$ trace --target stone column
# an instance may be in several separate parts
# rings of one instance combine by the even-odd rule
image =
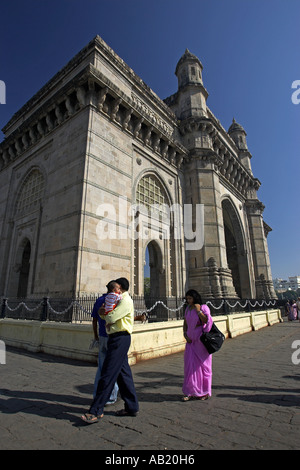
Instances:
[[[254,267],[256,291],[256,299],[272,299],[277,298],[274,289],[272,279],[267,242],[262,214],[265,206],[257,199],[249,199],[246,201],[247,217],[248,215],[250,237]]]
[[[233,285],[231,272],[227,264],[226,249],[220,193],[219,178],[217,171],[217,155],[210,151],[200,151],[193,155],[185,169],[186,179],[186,203],[191,203],[194,207],[198,204],[204,204],[204,225],[203,229],[205,234],[203,247],[198,250],[190,250],[187,254],[189,261],[189,275],[188,279],[189,287],[197,289],[202,294],[204,298],[221,298],[226,297],[233,298],[237,298],[237,294]]]

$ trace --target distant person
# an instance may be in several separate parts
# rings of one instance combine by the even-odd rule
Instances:
[[[184,380],[182,390],[184,395],[182,399],[184,402],[194,399],[207,400],[211,395],[212,371],[212,357],[208,352],[203,344],[200,340],[200,337],[204,331],[209,332],[213,323],[209,307],[202,304],[201,295],[196,291],[192,289],[187,291],[186,298],[187,306],[185,312],[183,330],[185,339],[187,341],[184,354]]]
[[[298,297],[298,299],[296,303],[297,307],[297,315],[299,322],[300,320],[300,297]]]
[[[288,315],[288,320],[291,321],[295,321],[293,320],[297,319],[297,308],[296,303],[292,300],[291,299],[288,303],[289,312]]]
[[[134,318],[134,311],[133,302],[128,292],[129,286],[129,281],[125,278],[120,278],[115,281],[120,285],[120,289],[122,296],[122,300],[112,312],[105,316],[100,315],[111,325],[108,335],[108,347],[106,356],[103,365],[96,395],[90,407],[89,412],[80,417],[85,423],[90,424],[96,423],[99,419],[103,417],[103,409],[112,391],[115,382],[117,381],[121,397],[125,403],[125,408],[116,412],[116,416],[136,416],[139,410],[139,406],[132,375],[127,356],[131,341],[131,334],[133,330]],[[103,307],[103,314],[105,310]]]
[[[292,301],[292,308],[293,320],[297,320],[298,316],[297,305],[296,301]]]

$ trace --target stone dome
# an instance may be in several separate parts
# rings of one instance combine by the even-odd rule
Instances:
[[[198,57],[190,52],[187,48],[185,51],[185,52],[179,60],[176,67],[175,74],[177,75],[178,70],[181,65],[186,61],[194,61],[198,63],[200,66],[202,70],[203,68],[203,66]]]
[[[238,131],[242,132],[246,134],[246,133],[243,127],[238,123],[237,123],[235,119],[233,118],[232,124],[231,125],[228,130],[228,134],[230,134],[236,131]]]

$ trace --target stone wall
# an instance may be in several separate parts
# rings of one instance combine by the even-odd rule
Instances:
[[[42,322],[23,320],[15,320],[6,318],[0,320],[0,338],[8,345],[34,352],[42,352],[52,354],[56,356],[70,358],[92,362],[97,362],[97,349],[90,350],[89,346],[93,336],[91,324],[74,324],[54,322]],[[145,360],[183,351],[185,347],[185,341],[183,337],[183,320],[173,320],[175,321],[144,324],[135,324],[128,358],[131,365],[141,360]],[[250,313],[239,313],[214,317],[215,323],[224,334],[226,338],[233,338],[241,334],[247,333],[282,321],[280,310],[275,309]]]

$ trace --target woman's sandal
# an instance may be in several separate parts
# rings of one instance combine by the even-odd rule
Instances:
[[[195,397],[198,399],[202,401],[209,399],[209,395],[207,393],[207,395],[199,397]]]
[[[194,398],[191,396],[183,396],[182,399],[183,402],[186,402]]]
[[[184,396],[182,397],[182,401],[185,402],[192,400],[199,400],[203,401],[209,399],[209,395],[207,394],[208,395],[197,397],[199,396]]]
[[[94,414],[85,413],[85,414],[81,416],[82,422],[83,420],[86,424],[90,424],[97,423],[99,418],[100,420],[103,416],[103,414],[98,416],[92,415]]]

